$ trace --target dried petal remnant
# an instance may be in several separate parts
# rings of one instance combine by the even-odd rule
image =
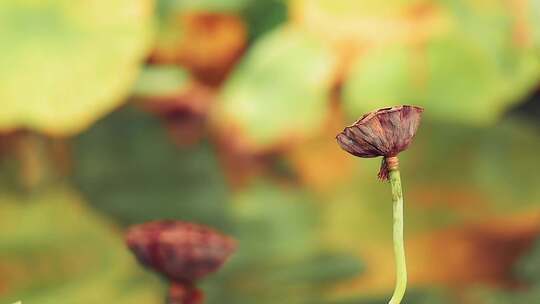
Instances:
[[[131,227],[126,234],[126,241],[128,246],[142,264],[153,269],[167,277],[170,281],[192,283],[210,273],[217,271],[236,249],[236,243],[233,239],[205,226],[178,221],[155,221]]]
[[[380,109],[366,114],[352,125],[347,127],[335,137],[342,149],[356,156],[367,158],[382,156],[386,158],[396,156],[401,152],[407,149],[417,131],[420,121],[423,108],[416,106],[404,105]],[[378,176],[383,180],[387,180],[388,176],[388,168],[384,159]]]

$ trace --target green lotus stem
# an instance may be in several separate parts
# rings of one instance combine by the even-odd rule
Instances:
[[[403,216],[403,197],[401,183],[400,173],[398,169],[391,169],[389,173],[391,187],[392,191],[393,209],[393,241],[395,258],[396,276],[396,282],[394,292],[388,304],[397,304],[401,303],[405,293],[407,282],[407,275],[404,242],[404,236],[403,229],[404,225]]]

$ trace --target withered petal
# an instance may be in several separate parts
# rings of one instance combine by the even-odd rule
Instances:
[[[350,137],[351,142],[356,149],[360,147],[364,148],[363,149],[361,154],[366,155],[366,157],[370,157],[372,155],[378,155],[380,152],[376,147],[369,142],[365,141],[363,132],[358,128],[356,127],[352,127],[354,128],[349,128],[345,130],[345,134],[349,139]],[[362,143],[362,145],[358,145],[355,143]]]

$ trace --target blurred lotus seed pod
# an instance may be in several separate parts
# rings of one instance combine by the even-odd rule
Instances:
[[[163,275],[174,283],[193,284],[199,279],[218,270],[232,254],[236,247],[236,242],[231,238],[205,226],[179,221],[166,220],[162,221],[155,221],[133,226],[126,232],[126,241],[129,248],[135,255],[141,264]]]

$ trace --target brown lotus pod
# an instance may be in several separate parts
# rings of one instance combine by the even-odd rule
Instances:
[[[129,248],[135,255],[141,264],[161,274],[173,282],[188,285],[193,284],[198,280],[218,270],[232,254],[236,247],[236,242],[231,238],[208,227],[187,222],[167,220],[146,223],[129,228],[126,234],[126,241]]]
[[[353,124],[347,127],[340,133],[336,137],[337,141],[341,148],[353,155],[365,158],[384,157],[378,177],[382,180],[388,180],[389,169],[398,166],[397,159],[397,155],[401,152],[407,149],[412,140],[415,135],[419,125],[423,108],[417,106],[403,105],[389,108],[383,108],[366,114]]]
[[[236,242],[231,238],[205,226],[180,221],[165,220],[150,222],[134,226],[128,229],[126,236],[127,245],[135,255],[141,264],[161,274],[171,281],[171,285],[167,299],[167,304],[198,304],[203,303],[204,295],[195,285],[198,280],[218,270],[232,254],[236,247]]]

